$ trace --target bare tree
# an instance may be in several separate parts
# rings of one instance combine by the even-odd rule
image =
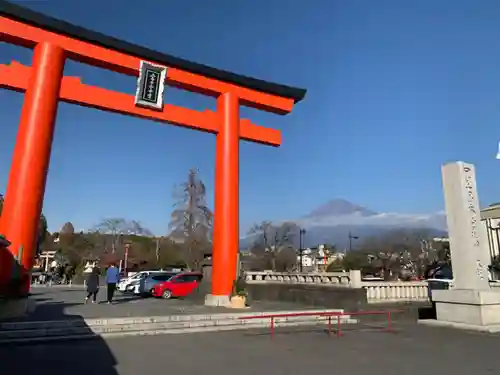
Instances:
[[[275,263],[276,271],[281,272],[290,272],[297,268],[297,254],[295,250],[291,247],[284,247],[277,253]]]
[[[400,278],[401,279],[409,279],[416,276],[421,277],[425,273],[425,269],[438,258],[441,258],[439,252],[432,248],[431,244],[432,240],[432,232],[425,229],[397,229],[386,232],[383,236],[367,238],[360,244],[360,253],[364,253],[368,255],[369,259],[368,265],[364,265],[364,269],[371,270],[369,272],[382,273],[386,279]]]
[[[130,221],[123,218],[108,218],[104,219],[94,227],[94,231],[98,232],[102,234],[106,234],[111,236],[112,253],[115,253],[118,245],[122,237],[126,235],[147,236],[151,236],[152,234],[149,230],[145,228],[138,222],[134,220]]]
[[[170,236],[176,243],[182,243],[185,247],[185,263],[191,269],[199,269],[203,260],[204,254],[210,248],[213,220],[213,213],[208,207],[206,199],[206,188],[204,184],[198,176],[198,171],[192,168],[189,172],[187,181],[176,187],[174,194],[174,198],[176,201],[169,225],[171,231]]]
[[[289,222],[285,222],[280,225],[274,225],[268,221],[264,221],[259,224],[254,225],[249,231],[249,235],[255,236],[255,239],[251,249],[252,254],[256,257],[270,264],[272,270],[277,270],[277,260],[280,253],[286,249],[293,249],[295,239],[299,232],[299,228],[295,223]],[[290,259],[289,255],[286,259]]]

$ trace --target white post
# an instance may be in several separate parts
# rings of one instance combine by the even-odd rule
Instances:
[[[47,254],[42,257],[45,259],[45,268],[44,266],[45,272],[48,272],[49,264],[49,259]]]
[[[448,163],[442,167],[442,173],[446,212],[454,280],[454,287],[458,289],[489,290],[488,273],[488,267],[490,263],[489,251],[487,243],[487,235],[485,226],[481,224],[479,201],[477,191],[474,165],[462,162]]]
[[[351,287],[352,288],[361,288],[362,286],[362,282],[361,271],[359,270],[350,270],[349,272],[349,276]]]

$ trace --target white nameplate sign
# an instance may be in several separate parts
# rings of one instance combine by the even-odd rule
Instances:
[[[167,67],[162,66],[143,61],[141,60],[139,76],[137,82],[137,86],[135,98],[135,105],[138,106],[159,110],[163,110],[163,97],[165,86],[165,81],[167,73]]]

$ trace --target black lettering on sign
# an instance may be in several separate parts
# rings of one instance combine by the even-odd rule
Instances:
[[[158,101],[159,90],[161,81],[161,73],[158,69],[147,68],[144,73],[144,78],[142,83],[141,92],[141,100],[154,104]]]
[[[165,82],[167,71],[167,67],[161,66],[146,62],[141,61],[139,76],[137,82],[135,100],[135,105],[138,106],[158,110],[163,110],[163,97],[165,86]]]

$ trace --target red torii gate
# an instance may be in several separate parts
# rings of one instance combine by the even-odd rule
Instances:
[[[216,134],[215,195],[214,221],[212,295],[206,302],[217,305],[226,305],[236,274],[239,237],[239,139],[275,146],[281,145],[281,131],[259,126],[239,117],[239,106],[243,105],[279,114],[289,113],[295,103],[305,98],[306,90],[268,82],[220,70],[158,52],[88,30],[5,1],[0,0],[0,41],[34,49],[32,67],[24,66],[14,61],[8,65],[0,65],[0,87],[25,93],[18,133],[0,223],[0,232],[11,241],[10,253],[3,253],[0,259],[0,282],[11,278],[10,260],[14,255],[26,273],[33,266],[39,219],[42,207],[58,103],[62,101],[84,106],[158,121]],[[134,96],[84,84],[78,77],[63,76],[66,58],[131,76],[138,76],[143,62],[162,68],[166,84],[217,98],[217,111],[198,111],[161,103],[154,109],[137,106]],[[28,283],[22,292],[26,294],[29,290]]]

